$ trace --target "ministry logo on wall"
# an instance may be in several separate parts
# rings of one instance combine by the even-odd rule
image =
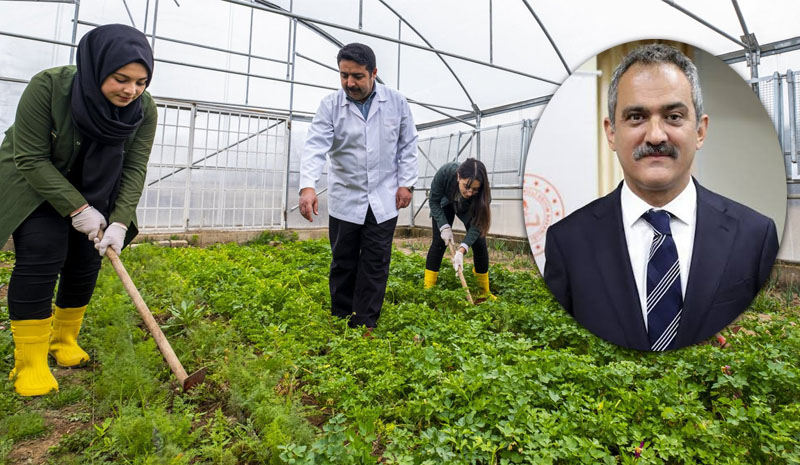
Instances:
[[[564,205],[559,192],[554,185],[544,177],[532,174],[526,174],[523,187],[523,203],[526,231],[533,255],[541,255],[544,251],[544,241],[547,229],[555,222],[563,218],[565,214]]]

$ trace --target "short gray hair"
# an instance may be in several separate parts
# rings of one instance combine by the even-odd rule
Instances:
[[[613,73],[608,92],[608,104],[609,118],[613,129],[615,122],[615,112],[617,104],[618,88],[621,77],[630,67],[636,64],[650,65],[655,64],[672,64],[678,67],[688,79],[691,88],[693,104],[695,109],[696,122],[698,126],[703,113],[703,104],[702,95],[697,68],[689,58],[677,49],[671,46],[663,44],[649,44],[638,47],[625,56]]]

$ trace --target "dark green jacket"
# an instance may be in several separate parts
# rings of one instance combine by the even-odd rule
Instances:
[[[434,219],[439,228],[448,223],[443,209],[450,204],[454,208],[456,216],[466,225],[471,222],[471,213],[470,208],[472,203],[472,199],[463,199],[458,191],[457,180],[457,170],[460,164],[456,162],[452,162],[444,164],[440,167],[434,176],[431,186],[429,202],[430,204],[430,214]],[[480,231],[475,225],[470,225],[462,242],[470,248],[480,236]],[[458,202],[454,199],[461,199]]]
[[[23,93],[18,106],[14,124],[7,130],[0,149],[0,244],[4,243],[14,230],[44,201],[49,202],[59,214],[66,216],[87,202],[81,194],[65,177],[72,166],[79,151],[82,136],[73,124],[71,110],[71,91],[76,66],[63,66],[42,71],[33,77]],[[155,103],[148,92],[144,92],[141,97],[144,115],[142,123],[125,143],[123,165],[118,196],[109,218],[110,222],[118,222],[128,225],[126,244],[137,234],[136,221],[136,208],[143,189],[148,161],[156,130],[157,112]]]

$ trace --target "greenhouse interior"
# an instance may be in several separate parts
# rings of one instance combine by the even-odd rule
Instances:
[[[0,377],[0,463],[539,464],[596,463],[799,463],[800,459],[800,57],[800,4],[796,0],[691,2],[687,0],[536,2],[529,0],[37,0],[0,0],[0,132],[9,138],[25,88],[40,70],[74,64],[80,38],[103,24],[124,24],[142,32],[153,52],[152,80],[147,89],[157,108],[157,125],[136,214],[139,235],[116,262],[104,260],[79,339],[91,360],[72,370],[50,361],[58,392],[30,398],[14,395],[14,377]],[[769,280],[742,315],[711,338],[688,347],[653,355],[608,343],[575,322],[550,293],[536,265],[545,247],[529,183],[543,179],[535,161],[552,157],[565,166],[547,201],[570,205],[577,189],[593,198],[607,194],[622,180],[621,173],[605,173],[603,161],[570,162],[574,150],[608,151],[602,127],[604,95],[612,69],[606,63],[628,44],[653,41],[682,44],[703,74],[726,64],[764,107],[754,112],[770,124],[763,155],[786,171],[771,187],[779,191],[777,260]],[[301,158],[321,101],[342,87],[336,55],[345,44],[366,43],[376,55],[377,82],[406,98],[416,129],[417,176],[408,206],[399,211],[379,324],[350,327],[346,318],[332,318],[333,268],[326,165],[316,185],[320,212],[311,223],[300,214]],[[462,268],[450,266],[460,253],[446,252],[434,287],[428,286],[426,255],[432,243],[431,200],[434,176],[446,164],[475,158],[485,165],[491,190],[491,226],[486,235],[490,271],[481,274],[473,249],[460,254]],[[8,298],[16,257],[10,237],[0,253],[0,370],[13,371],[17,355]],[[543,151],[537,128],[563,83],[574,76],[586,92],[548,122],[564,129]],[[710,114],[709,139],[724,120],[739,116]],[[576,109],[584,103],[592,109],[586,132]],[[458,219],[453,225],[458,243],[468,231]],[[186,379],[205,376],[189,391]],[[155,330],[139,316],[150,311]]]

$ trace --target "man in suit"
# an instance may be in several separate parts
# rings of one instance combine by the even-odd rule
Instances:
[[[655,351],[675,349],[706,340],[731,322],[748,306],[768,277],[779,247],[774,221],[747,207],[703,188],[690,174],[694,156],[705,140],[709,117],[704,113],[697,69],[688,57],[671,47],[656,43],[638,48],[625,57],[614,72],[608,93],[609,116],[603,121],[609,147],[617,153],[624,181],[611,193],[579,209],[549,228],[546,239],[544,279],[558,301],[580,324],[605,340],[630,348]]]

